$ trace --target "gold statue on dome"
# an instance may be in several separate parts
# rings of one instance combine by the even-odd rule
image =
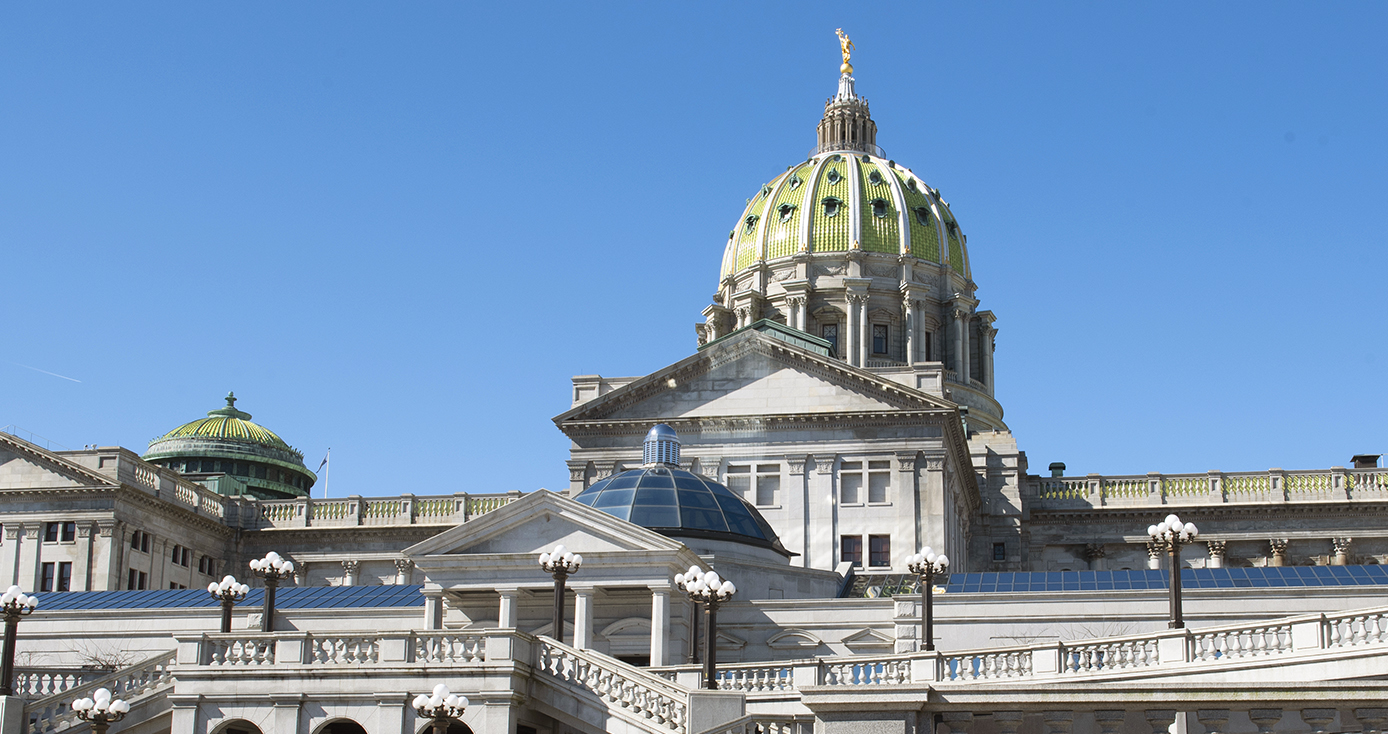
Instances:
[[[841,68],[841,73],[846,74],[852,74],[853,68],[850,62],[851,52],[856,48],[849,37],[840,28],[835,30],[839,39],[843,61]]]

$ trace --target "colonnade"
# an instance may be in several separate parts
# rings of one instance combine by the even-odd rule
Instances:
[[[1166,734],[1179,717],[1185,717],[1185,728],[1197,723],[1208,734],[1226,734],[1232,731],[1257,731],[1265,734],[1273,731],[1302,732],[1361,731],[1365,734],[1380,734],[1388,722],[1388,709],[1378,707],[1337,709],[1321,701],[1321,707],[1292,709],[1269,707],[1240,709],[1212,708],[1183,712],[1172,709],[1122,709],[1025,711],[1021,710],[947,711],[937,714],[936,733],[969,734],[986,731],[992,734],[1016,734],[1028,717],[1039,718],[1048,734],[1125,734],[1132,732],[1139,734]],[[831,723],[826,729],[831,734],[834,727]]]

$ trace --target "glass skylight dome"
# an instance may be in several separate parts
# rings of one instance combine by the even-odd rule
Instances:
[[[676,467],[659,464],[638,469],[628,470],[597,482],[576,496],[574,500],[622,519],[671,537],[685,535],[743,542],[786,552],[772,528],[754,507],[720,483]]]

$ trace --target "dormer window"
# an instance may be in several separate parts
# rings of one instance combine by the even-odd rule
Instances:
[[[759,198],[764,198],[770,195],[772,189],[768,186],[764,186],[761,190]]]
[[[822,200],[822,204],[824,208],[824,216],[829,217],[833,217],[837,215],[841,208],[843,201],[835,197],[827,197]]]
[[[957,234],[958,228],[957,223],[951,220],[946,223],[947,231],[952,235]]]
[[[912,210],[919,224],[928,227],[933,225],[932,212],[926,207],[916,207]]]
[[[888,215],[888,202],[882,198],[877,198],[870,201],[873,211],[873,215],[878,218],[886,218]]]
[[[907,188],[913,191],[918,191],[916,180],[914,178],[910,178],[907,182]]]
[[[832,168],[826,173],[826,178],[829,184],[834,185],[838,183],[843,178],[837,168]]]
[[[868,182],[873,186],[882,185],[883,179],[879,171],[873,169],[868,176]]]
[[[802,180],[796,175],[792,175],[788,182],[788,184],[791,190],[795,190],[802,184]]]
[[[754,232],[758,219],[758,215],[749,215],[744,222],[744,233],[749,235]]]
[[[777,209],[779,216],[779,221],[783,223],[790,221],[794,214],[796,208],[794,205],[788,204],[783,204]]]

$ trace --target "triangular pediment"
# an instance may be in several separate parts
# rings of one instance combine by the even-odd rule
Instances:
[[[109,478],[42,448],[6,433],[0,433],[0,489],[47,489],[80,486],[115,486],[116,482]]]
[[[561,543],[587,554],[633,552],[679,552],[683,545],[664,536],[545,490],[538,490],[491,512],[405,549],[403,553],[419,562],[427,557],[465,555],[537,555]]]
[[[876,413],[903,410],[955,410],[953,403],[752,330],[746,330],[679,362],[580,405],[554,419],[561,427],[570,422],[702,419],[736,416],[773,416]]]

